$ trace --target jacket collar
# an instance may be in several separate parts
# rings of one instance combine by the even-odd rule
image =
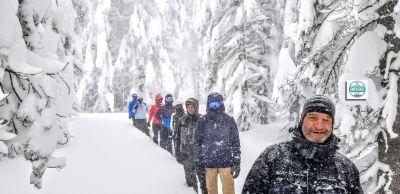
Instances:
[[[293,130],[293,132],[294,136],[292,141],[295,149],[300,155],[308,159],[317,160],[321,160],[326,159],[335,155],[336,151],[339,149],[338,144],[339,140],[332,132],[332,134],[325,142],[320,144],[308,141],[301,133],[299,128]]]

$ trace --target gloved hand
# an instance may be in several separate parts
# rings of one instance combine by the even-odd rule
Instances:
[[[130,120],[132,118],[130,114],[129,117]]]
[[[150,122],[147,122],[147,127],[151,127]]]
[[[233,177],[233,178],[237,178],[239,176],[241,168],[240,170],[240,160],[235,160],[233,163],[232,167],[231,168],[231,173]]]

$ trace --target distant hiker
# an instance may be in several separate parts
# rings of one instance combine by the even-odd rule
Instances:
[[[179,121],[184,115],[184,109],[182,103],[178,102],[174,107],[175,111],[172,115],[172,126],[171,126],[173,133],[173,145],[175,153],[175,157],[176,156],[177,150],[179,147],[178,145],[177,147],[176,137],[177,133],[176,132],[177,125]]]
[[[161,120],[156,117],[156,113],[158,112],[162,105],[163,97],[160,95],[162,94],[156,94],[155,97],[155,104],[152,105],[150,109],[149,114],[147,125],[147,127],[152,127],[153,137],[153,142],[158,145],[159,141],[159,131],[160,131],[162,127],[161,124]],[[151,123],[152,125],[149,124]]]
[[[199,118],[194,135],[194,142],[193,147],[194,157],[197,166],[204,167],[206,172],[206,181],[207,189],[209,194],[217,194],[218,192],[217,180],[219,175],[221,180],[223,193],[226,194],[232,194],[235,192],[234,185],[234,178],[238,177],[240,170],[240,166],[241,156],[239,134],[235,120],[224,112],[225,109],[222,95],[218,93],[211,93],[207,99],[207,113],[203,116]]]
[[[326,194],[330,193],[335,194],[345,193],[354,194],[364,194],[360,185],[359,173],[353,162],[343,155],[337,152],[338,148],[338,138],[332,133],[335,114],[335,105],[329,98],[323,95],[315,95],[305,101],[300,121],[293,131],[294,135],[293,140],[273,145],[267,148],[258,158],[253,165],[246,179],[242,192],[244,194],[275,193],[316,193]]]
[[[201,191],[202,194],[206,194],[207,193],[205,177],[205,171],[204,167],[200,166],[197,169],[196,167],[193,155],[193,135],[196,128],[197,122],[199,117],[202,116],[198,112],[198,101],[194,98],[189,98],[185,103],[187,113],[178,121],[175,127],[176,156],[178,162],[183,164],[185,175],[186,182],[189,187],[193,187],[196,192],[198,192],[198,186],[197,182],[196,173],[199,180]]]
[[[143,102],[143,97],[139,96],[141,97],[138,97],[138,101],[135,105],[134,107],[135,111],[135,116],[134,125],[145,134],[148,136],[150,136],[149,134],[149,130],[146,124],[146,118],[148,111],[148,109],[146,103]]]
[[[173,106],[173,98],[171,94],[167,94],[164,99],[165,103],[159,110],[156,115],[157,118],[160,119],[162,123],[162,127],[160,133],[160,146],[168,151],[172,154],[172,135],[171,124],[172,114],[173,114],[175,110]]]
[[[134,93],[131,95],[132,99],[129,103],[128,106],[128,111],[129,119],[132,119],[132,122],[134,126],[135,111],[134,108],[135,104],[139,101],[137,99],[138,95],[135,93]]]

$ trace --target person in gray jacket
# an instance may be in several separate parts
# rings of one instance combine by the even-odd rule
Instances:
[[[143,97],[139,97],[137,102],[134,107],[135,111],[134,126],[138,128],[141,131],[148,136],[150,136],[149,131],[146,124],[147,122],[146,118],[148,111],[148,109],[146,103],[143,102]]]
[[[205,168],[196,168],[193,156],[193,138],[194,130],[196,129],[197,121],[201,115],[198,112],[199,105],[197,99],[193,98],[189,98],[185,103],[187,113],[182,116],[183,117],[176,121],[174,141],[176,142],[176,158],[179,163],[183,164],[185,175],[186,182],[189,187],[193,187],[196,192],[198,192],[198,186],[197,177],[200,183],[201,193],[203,194],[207,193],[205,178]]]

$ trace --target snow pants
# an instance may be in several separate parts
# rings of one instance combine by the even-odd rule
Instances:
[[[147,124],[146,119],[135,119],[134,122],[134,126],[140,130],[142,132],[148,136],[149,136],[149,131],[147,127]]]
[[[185,158],[183,162],[183,164],[185,175],[186,183],[189,187],[193,187],[194,190],[198,193],[207,194],[206,182],[205,177],[205,169],[202,167],[196,167],[195,162],[191,159],[189,159],[187,154],[184,154],[183,157]],[[199,185],[201,190],[199,193],[198,188],[198,184]]]
[[[193,161],[189,159],[187,159],[183,161],[183,165],[185,174],[186,183],[189,187],[193,187],[197,192],[197,185],[196,170],[195,165]]]
[[[206,194],[208,193],[206,185],[206,172],[204,167],[200,167],[196,166],[196,172],[199,184],[200,184],[201,192],[201,194]],[[198,193],[200,193],[199,191]]]
[[[160,146],[165,149],[172,154],[172,130],[170,128],[162,127],[160,133]]]
[[[133,118],[131,118],[133,126],[135,126],[135,119]]]
[[[159,133],[162,127],[161,124],[154,124],[153,122],[152,127],[153,132],[153,136],[152,138],[154,143],[158,145],[159,141]]]
[[[222,185],[222,188],[223,194],[233,194],[235,193],[234,186],[234,180],[231,173],[231,169],[232,168],[229,167],[225,168],[206,168],[206,182],[208,194],[218,194],[218,173],[220,176],[221,181]]]

